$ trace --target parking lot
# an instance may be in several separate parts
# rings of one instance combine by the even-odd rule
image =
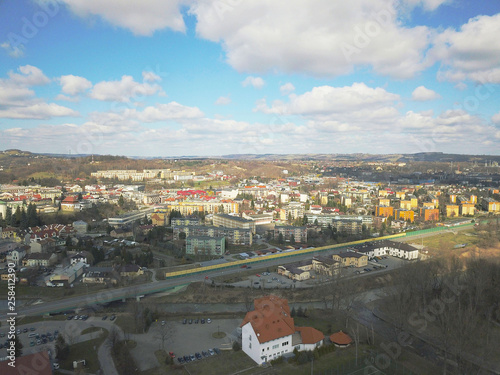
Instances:
[[[163,349],[168,353],[172,351],[175,356],[175,362],[178,363],[178,357],[193,356],[200,352],[201,359],[195,357],[195,360],[204,360],[203,354],[204,350],[210,357],[209,349],[231,348],[233,340],[235,340],[237,333],[236,331],[242,319],[212,319],[211,323],[207,323],[209,316],[204,317],[200,316],[195,317],[186,315],[186,317],[178,321],[168,321],[164,327],[160,321],[152,324],[149,330],[146,334],[138,335],[130,335],[130,339],[137,342],[136,347],[130,351],[141,371],[158,366],[158,362],[154,353],[157,350],[162,349],[162,332],[166,332]],[[224,338],[216,338],[212,336],[218,332],[226,333]],[[201,324],[201,319],[205,319],[205,323]],[[186,323],[182,324],[184,319],[186,319]],[[197,318],[199,323],[195,323]],[[189,325],[189,320],[193,321]],[[218,355],[214,351],[214,356]]]

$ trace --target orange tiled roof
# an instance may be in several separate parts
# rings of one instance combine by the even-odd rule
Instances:
[[[318,330],[312,327],[296,327],[296,330],[300,332],[302,339],[302,343],[305,344],[315,344],[324,339],[324,334]]]
[[[352,340],[349,335],[345,334],[345,333],[341,331],[336,333],[335,333],[330,336],[330,340],[334,343],[340,345],[348,345],[352,343]]]
[[[270,296],[263,297],[254,301],[255,310],[247,313],[241,325],[241,327],[250,322],[257,336],[260,343],[266,342],[290,335],[295,332],[295,328],[293,319],[290,315],[290,309],[287,301],[271,294]]]

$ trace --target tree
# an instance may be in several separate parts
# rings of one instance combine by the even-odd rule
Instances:
[[[278,239],[278,243],[281,244],[285,243],[284,242],[283,234],[281,233],[279,233]]]
[[[21,342],[19,340],[17,336],[15,336],[15,357],[19,357],[22,356],[22,352],[23,346]]]
[[[66,359],[68,357],[69,353],[69,346],[66,342],[63,336],[64,335],[58,335],[55,346],[56,354],[56,358],[61,361]]]
[[[239,343],[237,342],[239,341],[234,341],[232,347],[233,351],[237,352],[237,351],[241,350],[241,347]]]
[[[120,195],[118,202],[118,204],[121,208],[122,207],[125,205],[125,201],[123,197],[123,195]]]
[[[292,245],[295,244],[295,237],[292,233],[291,237],[290,242]]]

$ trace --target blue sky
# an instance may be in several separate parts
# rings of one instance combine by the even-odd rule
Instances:
[[[3,0],[0,4],[0,149],[18,148],[35,152],[115,154],[133,156],[218,155],[237,153],[407,153],[436,151],[477,154],[500,154],[500,5],[497,1],[447,0],[354,0],[347,2],[324,0],[157,0],[139,1],[101,0]]]

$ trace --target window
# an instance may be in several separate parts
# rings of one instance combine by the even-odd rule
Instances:
[[[249,343],[249,347],[251,350],[252,346],[251,343]]]
[[[277,345],[273,345],[272,349],[276,349],[279,348],[279,344],[275,344]]]
[[[286,346],[290,343],[287,341],[285,342],[284,343],[283,341],[282,346]]]
[[[250,334],[249,336],[249,341],[253,340],[252,339],[252,336]]]

